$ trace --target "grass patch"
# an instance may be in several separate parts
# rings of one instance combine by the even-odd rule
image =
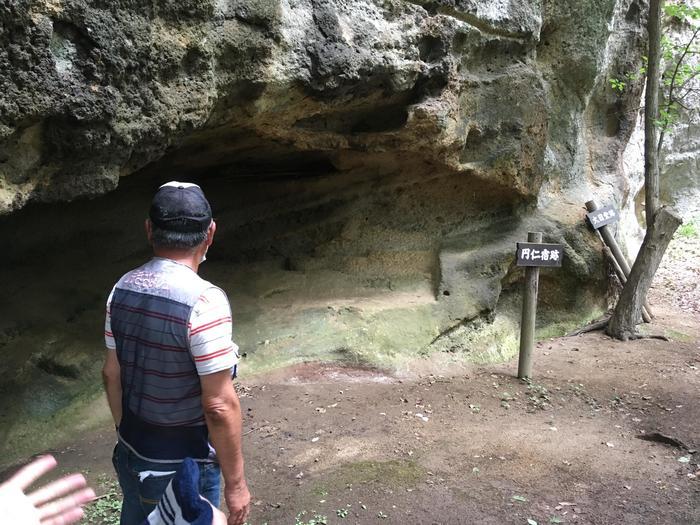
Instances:
[[[307,520],[306,519],[306,511],[301,511],[295,518],[295,525],[328,525],[328,520],[327,516],[319,514],[314,515]]]
[[[693,219],[682,225],[678,228],[677,235],[683,238],[695,238],[699,236],[698,226],[696,221],[697,220]]]
[[[100,491],[103,493],[97,499],[85,507],[85,521],[92,525],[118,525],[120,522],[120,516],[122,504],[122,497],[120,489],[117,482],[113,480],[105,479],[100,481]]]
[[[547,316],[542,315],[538,320],[535,335],[535,341],[543,341],[549,339],[561,337],[574,330],[585,326],[591,322],[600,318],[605,312],[602,308],[594,307],[589,307],[586,312],[578,313],[551,313]]]
[[[351,485],[373,483],[378,483],[391,488],[409,488],[418,484],[425,476],[425,470],[413,461],[401,460],[393,460],[384,462],[374,461],[363,461],[346,464],[340,467],[335,478],[343,485]]]
[[[664,330],[664,335],[674,341],[686,343],[692,343],[695,339],[689,335],[679,331],[672,329],[668,328]]]

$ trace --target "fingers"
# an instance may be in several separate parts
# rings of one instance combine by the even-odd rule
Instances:
[[[42,525],[69,525],[77,522],[81,520],[84,515],[83,509],[78,507],[65,512],[60,515],[49,518],[44,520],[42,519],[40,523]]]
[[[81,474],[73,474],[62,478],[26,495],[28,502],[37,509],[41,525],[70,525],[80,520],[84,515],[81,506],[95,498],[93,489],[85,488],[86,480]],[[50,454],[36,459],[19,470],[7,483],[26,493],[26,489],[42,476],[53,469],[57,464],[56,460]]]
[[[228,525],[243,525],[246,521],[249,514],[250,508],[248,504],[244,507],[234,512],[230,512],[228,520]]]
[[[243,525],[247,519],[250,509],[250,503],[251,497],[244,479],[241,483],[233,488],[228,486],[225,488],[231,491],[226,494],[226,501],[229,512],[228,525]]]
[[[32,504],[36,507],[69,493],[85,487],[87,483],[84,477],[80,474],[72,474],[51,483],[27,495]]]
[[[53,469],[57,464],[56,459],[49,455],[41,456],[19,470],[8,482],[19,487],[23,491],[39,478],[46,473]]]
[[[45,520],[57,518],[68,514],[80,508],[85,504],[94,499],[95,495],[94,490],[87,488],[73,493],[66,497],[46,504],[38,508],[40,518],[43,524]]]

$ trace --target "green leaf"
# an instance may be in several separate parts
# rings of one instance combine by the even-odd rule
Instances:
[[[527,520],[527,524],[530,525],[538,525],[538,524],[535,520],[528,518]]]
[[[517,495],[513,495],[515,496],[512,496],[512,499],[519,502],[526,502],[527,500],[525,497]]]

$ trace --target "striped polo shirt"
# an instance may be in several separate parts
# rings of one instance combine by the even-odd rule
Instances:
[[[124,275],[114,287],[108,301],[105,325],[105,340],[108,350],[116,350],[121,369],[122,401],[122,419],[119,426],[119,439],[136,454],[145,459],[158,462],[176,462],[190,456],[199,461],[214,460],[202,407],[200,376],[228,369],[234,370],[238,360],[238,348],[232,340],[232,325],[230,308],[225,292],[198,276],[190,267],[168,259],[156,257],[144,265]]]

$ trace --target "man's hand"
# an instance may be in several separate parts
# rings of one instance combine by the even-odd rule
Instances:
[[[202,389],[202,403],[210,437],[220,463],[224,481],[224,495],[230,515],[228,519],[228,525],[243,525],[249,512],[250,494],[245,479],[241,440],[241,407],[231,379],[231,369],[221,371],[200,377]]]
[[[82,506],[96,497],[92,489],[86,488],[86,479],[80,474],[72,474],[44,486],[30,493],[25,493],[26,489],[42,476],[56,466],[56,460],[51,456],[42,456],[22,468],[11,478],[0,486],[0,521],[14,525],[68,525],[79,521],[83,515]]]
[[[224,495],[229,512],[228,525],[243,525],[248,517],[250,510],[250,494],[246,483],[244,480],[241,485],[234,487],[225,486],[224,491]]]

